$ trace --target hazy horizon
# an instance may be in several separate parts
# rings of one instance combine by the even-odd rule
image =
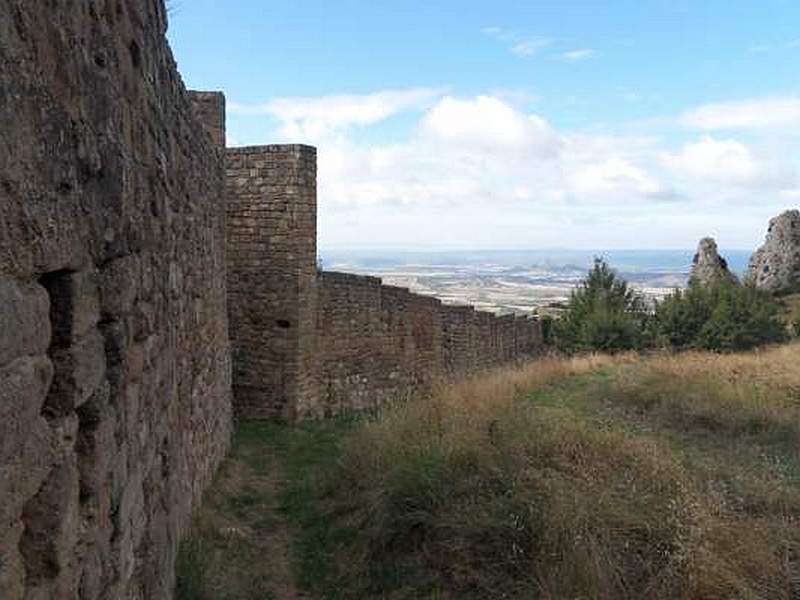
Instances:
[[[489,311],[526,313],[551,307],[567,300],[571,291],[585,276],[595,257],[601,257],[636,289],[651,299],[662,298],[676,288],[687,284],[695,251],[688,249],[670,250],[634,249],[616,250],[610,249],[435,250],[339,249],[322,248],[319,253],[320,267],[328,271],[340,271],[380,277],[384,283],[407,288],[417,293],[435,296],[448,303],[467,304]],[[723,252],[731,271],[740,276],[745,274],[752,250],[728,250]]]

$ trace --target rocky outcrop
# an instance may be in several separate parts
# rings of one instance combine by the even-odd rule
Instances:
[[[770,221],[765,242],[751,257],[748,272],[747,279],[757,287],[772,292],[777,292],[790,289],[800,284],[800,210],[787,210]]]
[[[693,260],[693,265],[689,279],[690,283],[702,285],[708,285],[721,282],[736,282],[737,278],[728,268],[726,260],[719,255],[717,245],[713,238],[708,237],[700,240],[697,251]]]

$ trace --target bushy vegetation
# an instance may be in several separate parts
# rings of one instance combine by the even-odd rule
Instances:
[[[730,351],[743,350],[766,344],[787,341],[786,325],[780,320],[780,306],[771,296],[749,285],[721,281],[712,285],[691,284],[686,290],[676,290],[657,305],[652,325],[656,344],[678,349],[703,349],[717,351]]]
[[[557,322],[555,328],[555,339],[560,348],[569,352],[586,351],[614,352],[641,348],[645,343],[647,312],[644,299],[637,293],[601,259],[596,259],[592,269],[584,280],[571,294],[567,309]]]
[[[787,333],[778,302],[770,295],[751,286],[723,280],[707,285],[693,283],[685,290],[678,289],[649,309],[642,298],[602,260],[596,259],[594,266],[585,279],[571,294],[567,309],[554,328],[557,346],[568,352],[593,351],[608,352],[652,348],[667,348],[676,350],[701,349],[722,352],[744,350],[767,344],[786,341]]]

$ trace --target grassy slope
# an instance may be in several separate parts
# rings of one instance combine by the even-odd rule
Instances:
[[[790,599],[800,597],[800,369],[800,346],[794,345],[759,353],[728,356],[688,354],[677,357],[606,357],[540,361],[522,370],[508,370],[442,389],[429,400],[407,403],[365,422],[316,424],[295,430],[252,424],[243,425],[232,456],[185,547],[179,574],[184,588],[190,588],[196,571],[197,588],[210,589],[218,572],[230,595],[185,595],[181,598],[291,598],[298,588],[315,598],[704,598]],[[257,522],[266,519],[295,556],[288,584],[286,567],[275,569],[274,552],[260,545]],[[225,484],[241,462],[259,477],[278,478],[261,498],[258,484]],[[231,545],[222,533],[231,523],[257,534],[241,536]]]

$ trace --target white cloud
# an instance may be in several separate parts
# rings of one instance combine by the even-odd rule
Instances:
[[[489,96],[479,96],[475,98],[461,99],[448,96],[441,99],[424,117],[421,124],[422,132],[441,141],[465,144],[474,144],[486,146],[533,147],[537,148],[544,154],[556,154],[560,143],[557,135],[545,120],[535,115],[526,115],[516,110],[509,104],[495,97]]]
[[[702,130],[746,129],[751,130],[785,128],[800,128],[800,97],[785,96],[787,97],[771,97],[739,101],[717,103],[704,105],[684,113],[679,120],[686,127]]]
[[[482,28],[481,32],[486,35],[497,40],[507,43],[510,43],[519,40],[519,35],[513,31],[497,26],[490,26]]]
[[[441,95],[442,91],[428,88],[414,88],[403,90],[388,90],[365,95],[334,95],[318,97],[297,97],[277,98],[267,103],[252,105],[229,103],[229,109],[231,113],[242,115],[269,115],[283,122],[282,132],[283,137],[298,140],[314,140],[325,136],[334,131],[353,126],[362,126],[373,125],[399,113],[412,109],[421,110],[432,103]]]
[[[270,101],[247,113],[269,116],[276,129],[262,141],[284,138],[288,141],[308,140],[319,147],[319,194],[321,230],[327,241],[384,244],[406,245],[410,238],[421,244],[500,244],[536,246],[562,243],[567,235],[570,245],[638,244],[643,231],[648,231],[648,244],[689,244],[707,232],[708,223],[730,222],[745,240],[757,211],[759,220],[800,198],[797,138],[769,129],[756,129],[740,140],[733,135],[708,135],[677,146],[670,141],[679,124],[674,117],[644,131],[648,135],[619,135],[597,128],[585,130],[558,130],[540,115],[529,111],[530,99],[500,92],[464,97],[425,88],[360,94]],[[394,115],[402,115],[406,133],[399,136],[394,124],[382,122]],[[233,130],[236,137],[247,143],[259,142],[243,130]],[[385,142],[384,127],[394,141]],[[679,205],[664,200],[684,199]]]
[[[559,54],[559,58],[567,62],[577,62],[590,59],[596,56],[596,51],[592,49],[576,49]]]
[[[615,194],[630,194],[642,196],[657,197],[670,195],[670,192],[645,170],[624,159],[614,158],[582,167],[573,175],[572,182],[575,192],[582,196],[605,196]]]
[[[761,174],[761,170],[750,149],[744,144],[735,140],[716,140],[710,137],[705,137],[699,141],[686,144],[678,154],[664,154],[664,161],[667,166],[678,173],[692,177],[725,182],[745,183],[757,180]]]
[[[733,139],[720,140],[707,136],[697,141],[686,144],[677,154],[664,153],[663,158],[665,165],[678,175],[730,185],[760,186],[780,188],[793,185],[796,180],[796,173],[792,165],[773,156],[757,154],[748,145]]]
[[[522,36],[515,32],[498,26],[491,26],[482,28],[481,33],[509,45],[509,51],[520,57],[527,58],[534,56],[541,50],[553,44],[554,40],[547,37],[530,37]]]
[[[511,47],[511,52],[521,57],[531,57],[535,55],[544,48],[550,46],[553,42],[553,40],[549,38],[531,38],[520,41]]]

